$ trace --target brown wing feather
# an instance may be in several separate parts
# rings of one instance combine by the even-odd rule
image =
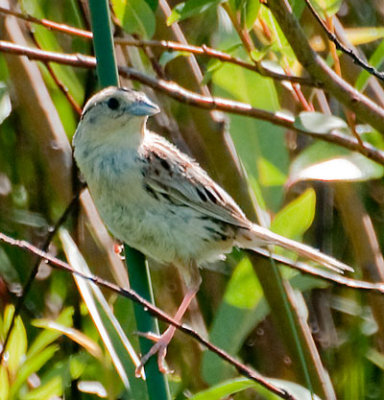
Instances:
[[[150,186],[152,190],[166,194],[176,202],[184,204],[206,215],[239,227],[247,228],[251,225],[242,211],[228,194],[214,182],[198,164],[186,155],[182,153],[174,146],[160,136],[148,131],[140,150],[141,155],[144,160],[149,162],[143,163],[143,173],[145,184]]]

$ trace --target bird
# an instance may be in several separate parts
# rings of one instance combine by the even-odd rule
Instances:
[[[150,259],[162,264],[172,264],[178,268],[185,282],[186,293],[174,317],[179,323],[198,290],[201,282],[199,269],[224,257],[235,246],[243,249],[254,250],[271,245],[276,245],[293,251],[300,255],[336,272],[353,271],[349,266],[309,246],[281,236],[249,220],[231,196],[213,180],[197,162],[161,136],[147,129],[146,125],[148,118],[160,112],[160,108],[143,92],[127,88],[110,86],[96,93],[85,104],[73,139],[74,157],[102,219],[112,234],[119,240],[138,250]],[[149,352],[142,357],[140,368],[156,353],[160,372],[168,372],[165,362],[167,347],[175,332],[175,327],[171,325],[158,337],[148,334],[155,342]]]

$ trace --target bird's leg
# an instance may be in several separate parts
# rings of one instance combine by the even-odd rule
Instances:
[[[141,359],[141,361],[135,372],[135,376],[141,376],[142,370],[143,367],[150,357],[157,353],[157,361],[160,372],[165,373],[169,372],[165,364],[165,357],[167,352],[167,348],[175,333],[177,327],[170,325],[160,336],[150,333],[138,333],[142,336],[150,340],[156,342],[151,348]],[[180,323],[182,318],[196,294],[199,288],[201,280],[197,267],[193,266],[188,272],[187,287],[187,291],[173,319],[179,323]]]

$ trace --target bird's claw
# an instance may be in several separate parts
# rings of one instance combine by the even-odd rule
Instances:
[[[151,357],[157,353],[157,360],[159,371],[164,374],[169,374],[173,372],[166,367],[165,359],[167,351],[167,347],[169,344],[173,336],[169,330],[167,329],[162,335],[158,335],[151,332],[146,333],[140,332],[136,332],[136,334],[149,340],[156,342],[145,355],[141,359],[140,364],[136,367],[135,373],[136,377],[142,376],[144,366],[148,361]]]

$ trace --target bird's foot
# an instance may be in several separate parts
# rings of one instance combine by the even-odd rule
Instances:
[[[125,259],[124,252],[124,244],[120,242],[115,242],[113,247],[114,251],[115,254],[118,255],[121,260],[123,260]]]
[[[172,373],[166,365],[165,361],[165,357],[167,352],[167,348],[174,335],[175,330],[171,326],[166,329],[162,335],[158,335],[153,333],[149,333],[137,332],[138,335],[147,338],[155,343],[145,355],[141,359],[140,363],[137,367],[135,371],[136,377],[140,377],[142,374],[144,366],[149,359],[154,355],[157,354],[157,360],[159,371],[164,374]]]

